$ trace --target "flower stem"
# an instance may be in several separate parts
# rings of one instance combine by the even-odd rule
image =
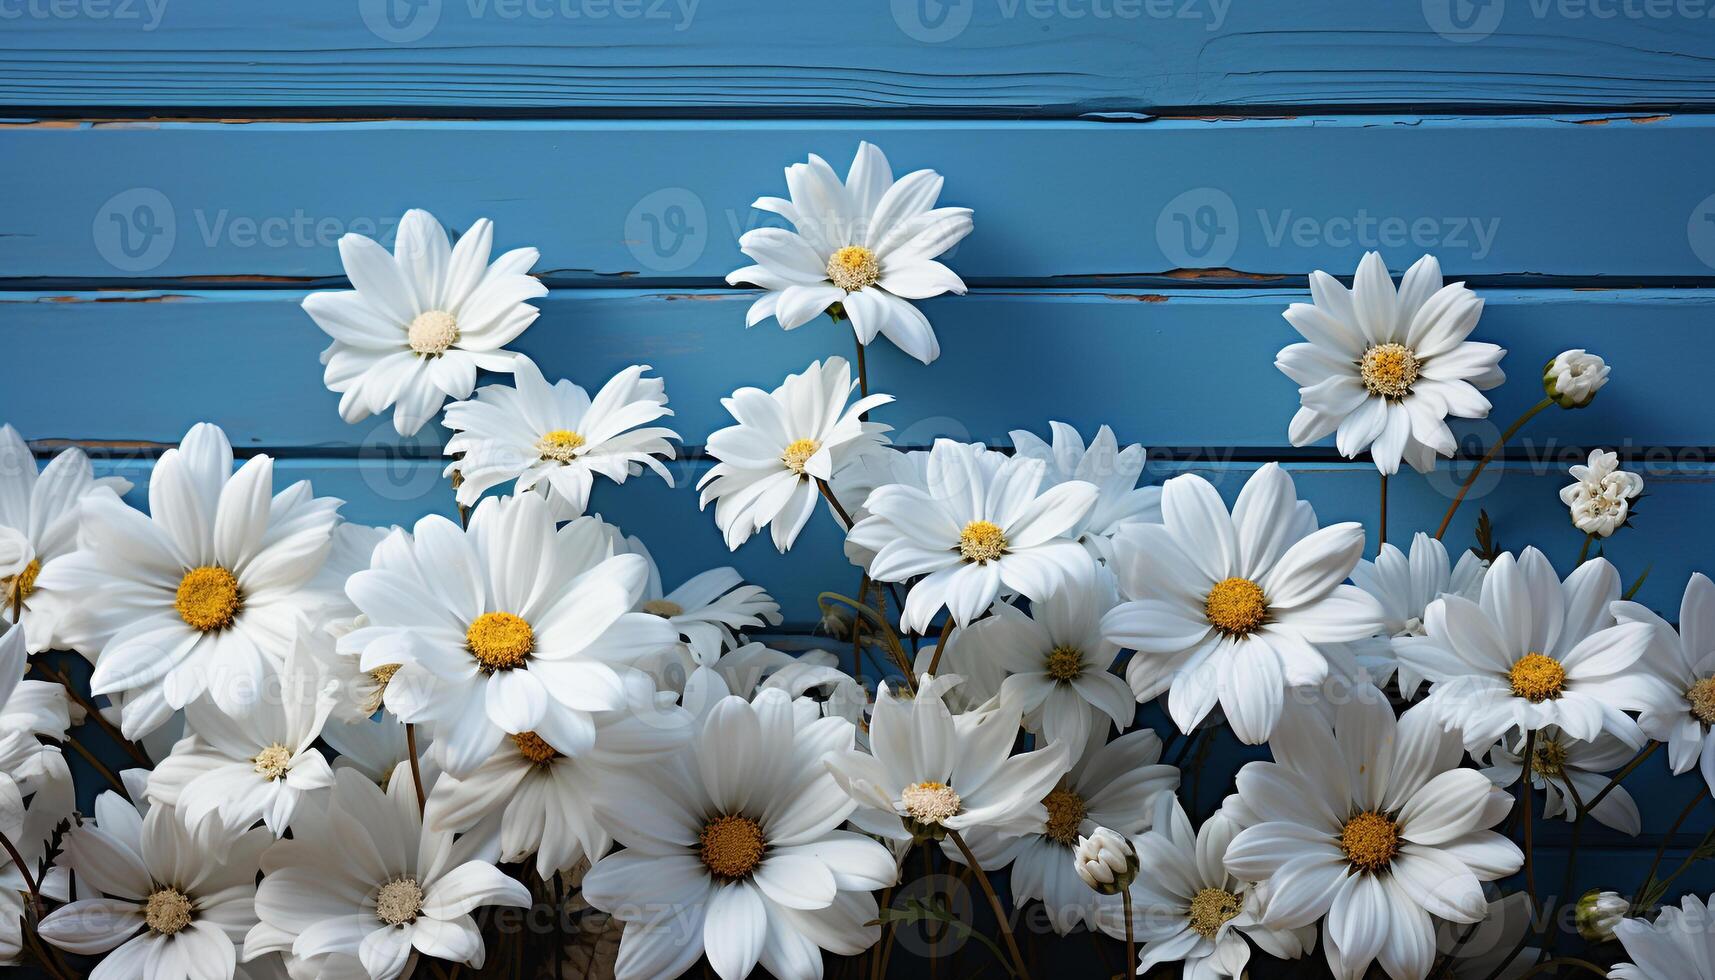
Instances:
[[[0,831],[0,845],[20,872],[23,877],[34,911],[36,919],[39,921],[42,915],[41,899],[38,882],[25,860],[12,842],[4,833]]]
[[[1657,851],[1647,874],[1638,889],[1632,900],[1633,912],[1639,910],[1669,847],[1675,835],[1692,813],[1710,792],[1706,781],[1699,791],[1682,812],[1664,836],[1661,844]]]
[[[1385,545],[1387,541],[1388,523],[1388,499],[1389,479],[1387,473],[1381,473],[1380,478],[1378,540],[1378,545]]]
[[[960,851],[968,867],[974,869],[976,879],[988,900],[997,922],[1018,976],[1022,980],[1028,980],[1029,972],[1015,938],[1010,923],[1000,900],[988,876],[958,831],[949,830],[947,835]]]
[[[38,660],[32,665],[51,680],[60,684],[70,699],[86,712],[87,720],[98,727],[123,749],[143,768],[154,769],[154,764],[140,746],[125,737],[98,709],[93,702],[79,693],[68,675]]]
[[[869,388],[867,376],[865,345],[858,340],[854,330],[854,341],[856,341],[856,353],[855,357],[859,384],[860,396],[867,397],[869,393]]]
[[[1594,537],[1594,533],[1587,533],[1582,544],[1577,561],[1577,565],[1582,565],[1587,559],[1590,547]]]
[[[941,630],[935,651],[933,655],[927,672],[932,676],[937,673],[939,663],[947,645],[954,625],[954,619],[950,610]]]
[[[1127,969],[1134,970],[1137,961],[1132,918],[1132,901],[1129,886],[1121,890],[1124,921]]]
[[[131,803],[131,798],[121,779],[104,763],[80,742],[73,738],[68,737],[64,744],[69,746],[75,751],[93,768],[127,801]]]
[[[1524,850],[1524,863],[1523,867],[1532,913],[1538,910],[1538,895],[1535,878],[1533,854],[1533,798],[1531,782],[1534,770],[1534,753],[1536,734],[1535,729],[1526,734],[1520,782]]]
[[[1601,803],[1628,776],[1634,771],[1658,749],[1664,743],[1654,740],[1612,777],[1607,785],[1587,803],[1587,808],[1592,809]]]
[[[1438,540],[1443,538],[1456,511],[1481,473],[1493,459],[1504,444],[1510,439],[1533,417],[1554,403],[1551,398],[1545,398],[1523,413],[1492,445],[1463,483],[1447,511],[1435,535]]]
[[[407,750],[409,756],[411,773],[416,796],[419,804],[420,815],[426,808],[426,796],[422,779],[414,723],[406,723],[406,730]]]
[[[841,520],[844,530],[849,531],[854,523],[849,513],[837,499],[828,483],[820,478],[816,478],[816,483],[821,494],[827,501]]]

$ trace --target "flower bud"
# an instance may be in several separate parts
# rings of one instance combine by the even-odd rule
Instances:
[[[1581,408],[1589,405],[1597,393],[1607,382],[1610,370],[1601,357],[1578,348],[1561,352],[1546,365],[1543,376],[1544,389],[1547,396],[1562,408]]]
[[[1630,903],[1615,892],[1592,889],[1577,902],[1575,918],[1577,930],[1582,937],[1591,942],[1612,941],[1615,937],[1614,928],[1630,910]]]
[[[1074,867],[1080,878],[1093,889],[1104,895],[1115,895],[1126,889],[1136,877],[1139,865],[1136,853],[1124,837],[1104,827],[1098,827],[1088,838],[1080,836],[1073,855]]]

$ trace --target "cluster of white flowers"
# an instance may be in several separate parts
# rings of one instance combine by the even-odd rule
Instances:
[[[926,451],[895,449],[875,415],[893,402],[839,356],[722,401],[735,423],[710,435],[700,499],[733,550],[765,528],[784,553],[826,503],[859,582],[794,615],[840,625],[851,654],[772,648],[751,633],[784,622],[778,603],[729,567],[702,571],[669,592],[645,543],[590,512],[591,496],[675,458],[666,383],[637,364],[590,390],[503,348],[536,319],[532,248],[489,259],[494,229],[479,221],[453,244],[427,212],[407,213],[392,253],[357,235],[339,244],[354,291],[312,294],[303,306],[330,337],[326,380],[348,421],[390,408],[400,434],[443,421],[451,482],[443,507],[403,528],[354,525],[305,481],[278,488],[267,455],[238,460],[222,429],[199,423],[153,464],[143,511],[75,449],[41,469],[17,433],[0,428],[0,575],[11,626],[0,639],[0,826],[11,860],[0,880],[0,957],[69,975],[65,955],[94,963],[91,978],[406,977],[563,952],[572,936],[503,927],[492,906],[591,910],[618,938],[594,973],[665,979],[705,966],[719,977],[821,978],[825,955],[857,956],[881,943],[909,850],[965,866],[993,905],[1012,973],[1029,975],[989,873],[1008,870],[1012,903],[1041,902],[1054,933],[1085,928],[1135,945],[1136,972],[1181,961],[1187,978],[1244,977],[1256,958],[1321,958],[1335,977],[1524,974],[1547,954],[1527,945],[1537,894],[1500,891],[1528,857],[1500,828],[1541,816],[1640,831],[1639,803],[1610,775],[1652,743],[1715,786],[1715,584],[1693,577],[1676,626],[1624,598],[1617,568],[1596,556],[1562,577],[1539,550],[1453,557],[1437,534],[1367,558],[1364,525],[1321,522],[1283,465],[1256,466],[1232,500],[1195,472],[1143,487],[1145,452],[1108,429],[1012,433],[1013,453],[942,438]],[[1371,253],[1349,289],[1321,272],[1285,317],[1305,337],[1276,362],[1301,388],[1294,444],[1333,436],[1346,457],[1368,448],[1383,476],[1454,452],[1447,417],[1483,418],[1504,350],[1471,340],[1483,302],[1426,256],[1398,284]],[[748,317],[797,328],[823,311],[928,363],[940,347],[912,300],[965,288],[936,257],[971,231],[969,210],[935,207],[943,179],[924,169],[896,181],[882,152],[864,143],[843,183],[818,156],[786,170],[790,197],[758,200],[797,228],[749,231],[740,245],[757,263],[730,278],[767,289]],[[1647,925],[1627,902],[1602,894],[1583,914],[1593,942],[1618,937],[1635,962],[1613,976],[1684,977],[1683,962],[1712,963],[1707,909],[1693,898]],[[1201,814],[1137,707],[1160,699],[1182,759],[1222,731],[1269,754],[1242,767],[1217,811]],[[1605,538],[1623,523],[1642,483],[1598,451],[1564,496],[1580,529]],[[80,814],[61,745],[86,720],[147,767],[125,770]],[[1548,399],[1582,407],[1608,378],[1600,359],[1572,350],[1549,366]],[[1485,921],[1519,942],[1500,958],[1465,941]],[[91,664],[86,694],[59,668],[49,650],[75,651]],[[511,383],[476,387],[477,369],[512,374]]]

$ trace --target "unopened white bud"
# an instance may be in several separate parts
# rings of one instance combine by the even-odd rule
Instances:
[[[1590,942],[1605,942],[1615,939],[1614,927],[1630,912],[1630,903],[1615,892],[1591,889],[1578,901],[1576,908],[1576,926],[1581,936]]]
[[[1559,354],[1546,365],[1543,377],[1545,393],[1562,408],[1581,408],[1587,406],[1607,381],[1610,370],[1601,357],[1579,349],[1571,349]]]
[[[1099,827],[1088,837],[1079,837],[1073,856],[1075,870],[1081,879],[1100,894],[1113,895],[1127,888],[1135,877],[1138,867],[1138,860],[1134,850],[1124,837],[1106,827]]]

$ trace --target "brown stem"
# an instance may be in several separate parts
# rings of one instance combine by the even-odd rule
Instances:
[[[1590,547],[1594,537],[1594,533],[1587,533],[1582,544],[1577,561],[1577,565],[1582,565],[1587,559]]]
[[[1539,908],[1533,857],[1533,798],[1531,782],[1533,772],[1536,731],[1527,732],[1522,762],[1521,783],[1523,836],[1524,844],[1524,869],[1527,891],[1533,913]]]
[[[1656,751],[1664,743],[1658,742],[1652,742],[1614,775],[1606,786],[1588,802],[1587,808],[1592,809],[1601,803],[1612,792],[1619,786],[1621,782]]]
[[[115,791],[128,801],[132,800],[122,780],[104,763],[80,742],[73,738],[68,738],[64,744],[68,745],[76,752],[110,784]]]
[[[1009,921],[998,895],[987,875],[958,831],[949,830],[947,835],[960,851],[968,867],[974,869],[977,882],[987,898],[998,923],[1003,938],[1020,980],[1028,980],[1029,972],[1015,938]]]
[[[1127,970],[1134,970],[1137,962],[1132,917],[1132,899],[1130,893],[1129,886],[1121,890],[1124,921]]]
[[[152,769],[154,764],[140,746],[128,738],[100,712],[93,702],[79,693],[68,675],[39,660],[32,664],[51,680],[60,684],[65,690],[68,697],[86,713],[88,721],[98,727],[123,749],[143,768]]]
[[[1435,535],[1438,540],[1443,538],[1456,511],[1481,473],[1493,459],[1501,447],[1521,429],[1526,422],[1554,403],[1550,398],[1545,398],[1522,414],[1492,445],[1466,479],[1449,507]]]
[[[821,494],[827,501],[843,523],[845,530],[849,531],[854,522],[850,515],[837,499],[825,480],[817,478],[816,483]]]
[[[1661,844],[1656,853],[1648,871],[1631,903],[1634,911],[1639,911],[1649,887],[1654,880],[1656,874],[1674,837],[1691,814],[1710,792],[1706,781],[1699,791],[1675,821],[1664,836]]]
[[[865,355],[866,357],[865,347],[861,341],[856,342],[856,362],[860,393],[861,397],[867,397],[869,393]],[[856,340],[856,334],[854,330],[854,340]]]
[[[406,727],[407,748],[410,761],[410,767],[413,783],[421,814],[426,807],[426,796],[421,774],[414,724],[407,722]]]
[[[13,843],[4,833],[0,831],[0,845],[23,876],[36,918],[39,921],[43,913],[38,882],[26,861]]]
[[[1385,545],[1387,541],[1388,523],[1388,497],[1389,481],[1388,474],[1382,473],[1380,477],[1379,508],[1378,545]]]
[[[939,663],[946,648],[954,625],[954,619],[950,610],[941,630],[935,651],[933,655],[927,672],[932,676],[937,673]]]

